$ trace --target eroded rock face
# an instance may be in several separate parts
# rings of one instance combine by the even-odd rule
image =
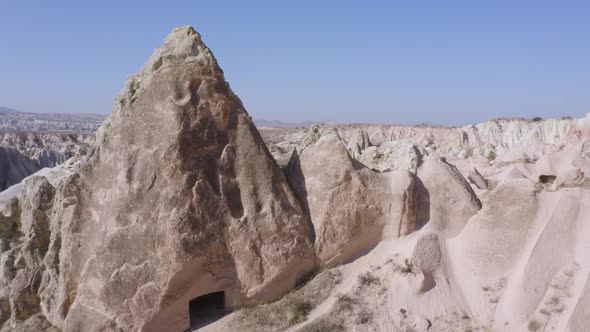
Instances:
[[[302,145],[300,154],[294,153],[286,170],[291,184],[310,217],[315,230],[315,242],[316,252],[320,265],[331,266],[347,262],[361,255],[376,245],[385,237],[397,237],[408,234],[415,229],[415,195],[413,175],[406,171],[379,174],[369,169],[351,157],[336,131],[326,128],[312,128]]]
[[[94,142],[94,133],[46,132],[26,132],[18,131],[16,132],[0,132],[0,146],[13,148],[17,150],[24,156],[36,162],[41,168],[46,167],[53,167],[74,156],[88,154]]]
[[[54,167],[65,162],[67,159],[66,155],[58,151],[47,149],[43,149],[38,151],[34,154],[33,158],[41,168],[50,167]]]
[[[380,170],[379,165],[387,166],[382,162],[389,159],[396,167],[402,160],[395,159],[404,156],[400,147],[414,145],[422,155],[436,155],[452,159],[456,158],[477,160],[485,162],[493,162],[497,158],[507,161],[513,160],[515,153],[527,158],[536,159],[544,153],[547,147],[567,140],[578,140],[590,126],[583,123],[590,120],[562,118],[564,119],[549,119],[541,121],[533,121],[525,119],[496,119],[479,124],[460,127],[450,127],[430,125],[420,125],[416,126],[353,124],[332,125],[345,143],[352,157],[361,161],[362,153],[364,162],[368,162],[367,166]],[[282,141],[279,145],[275,139],[266,139],[271,147],[280,147],[273,155],[278,156],[277,160],[283,160],[297,145],[297,141],[301,143],[305,129],[278,130],[274,128],[262,128],[263,132],[274,138],[278,135],[272,131],[281,131]],[[393,150],[394,154],[390,159],[387,155]],[[387,147],[390,143],[394,147]],[[374,159],[374,165],[370,165]]]
[[[54,202],[67,202],[67,194],[71,189],[69,179],[64,175],[65,182],[57,190],[46,177],[38,176],[31,176],[25,181],[23,189],[19,197],[12,198],[3,204],[3,209],[0,213],[0,235],[2,239],[0,262],[2,272],[0,276],[0,301],[2,305],[2,315],[0,319],[4,324],[3,330],[27,330],[27,326],[51,326],[41,312],[52,305],[52,301],[47,301],[56,291],[57,279],[60,267],[59,255],[62,239],[59,227],[59,221],[63,216],[62,206],[56,206]]]
[[[353,157],[358,159],[358,156],[360,156],[364,150],[372,146],[369,136],[367,131],[359,128],[356,133],[356,135],[353,135],[348,144],[347,148],[350,152]]]
[[[109,327],[124,330],[142,327],[145,331],[188,328],[188,301],[209,292],[225,290],[230,302],[246,298],[269,300],[289,290],[298,278],[313,268],[314,256],[309,237],[309,224],[283,175],[266,148],[240,101],[229,88],[214,57],[192,28],[181,28],[170,35],[139,75],[130,79],[126,89],[118,99],[114,113],[98,135],[97,155],[81,173],[82,188],[92,188],[80,198],[80,217],[72,220],[83,234],[93,234],[90,239],[72,233],[71,250],[87,254],[86,266],[70,269],[71,278],[81,278],[76,295],[63,326],[69,330]]]
[[[428,223],[432,229],[449,236],[453,236],[457,234],[462,230],[468,219],[474,215],[481,207],[481,203],[472,189],[465,179],[453,165],[447,163],[442,159],[434,157],[430,157],[424,159],[422,164],[418,170],[418,213],[417,218],[418,228]]]
[[[470,171],[468,176],[468,180],[473,184],[480,190],[484,190],[488,188],[488,184],[486,180],[474,166]]]
[[[313,269],[315,260],[311,237],[310,223],[238,98],[231,91],[214,57],[191,27],[175,29],[139,74],[129,80],[125,89],[117,99],[114,111],[98,133],[96,152],[81,163],[77,171],[63,179],[54,187],[42,178],[35,179],[12,206],[15,210],[2,216],[6,229],[20,238],[5,248],[4,254],[16,257],[6,263],[11,278],[8,297],[11,315],[5,326],[22,329],[27,319],[41,315],[52,325],[66,331],[142,331],[184,330],[189,327],[188,305],[191,299],[214,291],[224,291],[229,307],[243,300],[268,301],[291,289],[299,278]],[[14,247],[24,235],[24,247]]]
[[[26,132],[17,131],[15,132],[6,132],[0,133],[0,148],[20,153],[24,158],[14,159],[21,160],[21,164],[33,164],[31,167],[21,168],[20,174],[17,178],[19,180],[10,182],[11,185],[17,184],[25,177],[39,171],[44,168],[51,168],[64,163],[73,157],[82,156],[88,154],[92,148],[94,140],[94,134],[90,133],[62,132]],[[0,169],[0,179],[4,176],[11,176],[9,170],[5,169]],[[27,121],[34,122],[34,116]],[[76,119],[75,115],[71,115]]]
[[[409,141],[399,140],[400,141],[387,142],[379,146],[372,146],[365,149],[355,157],[367,167],[379,172],[385,172],[395,170],[406,170],[415,174],[417,169],[421,162],[422,156],[417,146]]]
[[[20,182],[27,176],[32,174],[40,169],[40,167],[32,161],[22,156],[17,150],[10,148],[6,148],[0,147],[0,191],[4,190],[9,187]]]

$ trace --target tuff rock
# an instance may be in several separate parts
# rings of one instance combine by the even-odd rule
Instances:
[[[312,222],[315,233],[315,248],[320,266],[332,266],[350,261],[377,245],[383,238],[394,238],[411,233],[415,229],[416,205],[414,183],[414,176],[406,170],[380,174],[369,169],[351,157],[337,132],[330,129],[316,127],[311,129],[300,149],[300,153],[295,152],[286,168],[286,173],[293,188]]]
[[[247,113],[226,82],[214,56],[191,27],[176,29],[155,53],[138,75],[132,77],[117,99],[113,113],[97,133],[97,147],[91,156],[82,160],[71,174],[62,177],[54,187],[43,176],[29,179],[19,198],[11,200],[2,216],[4,246],[2,255],[4,264],[2,318],[7,328],[18,329],[31,324],[47,324],[65,331],[140,331],[184,330],[189,327],[188,305],[191,299],[210,292],[224,291],[230,307],[246,300],[262,302],[272,300],[292,288],[297,280],[314,268],[315,261],[309,221],[279,168],[268,151]]]

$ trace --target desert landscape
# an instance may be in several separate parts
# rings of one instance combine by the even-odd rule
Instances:
[[[572,331],[588,331],[590,317],[590,113],[584,118],[535,119],[505,118],[464,126],[309,123],[295,124],[253,120],[227,82],[213,54],[193,27],[175,28],[137,74],[130,77],[107,119],[60,117],[60,122],[29,120],[14,111],[0,122],[5,130],[0,134],[0,235],[0,331]]]

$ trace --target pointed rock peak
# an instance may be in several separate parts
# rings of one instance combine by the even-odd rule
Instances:
[[[155,50],[153,54],[138,74],[131,76],[127,81],[124,88],[117,97],[115,103],[112,114],[104,121],[102,125],[97,131],[97,144],[104,141],[105,137],[110,127],[119,121],[118,119],[123,118],[130,105],[137,101],[145,88],[155,75],[164,69],[182,65],[192,65],[197,64],[203,69],[201,73],[195,76],[217,76],[226,86],[222,69],[218,65],[216,59],[211,51],[203,42],[199,33],[192,26],[178,27],[169,35],[166,38],[161,46]]]
[[[314,125],[308,130],[307,135],[303,142],[301,144],[299,149],[302,154],[305,149],[312,145],[316,143],[323,137],[329,135],[334,135],[340,142],[344,146],[343,142],[336,129],[332,127],[321,125]]]
[[[161,47],[157,49],[142,70],[140,74],[150,74],[165,66],[172,64],[176,64],[184,62],[197,62],[203,65],[218,65],[211,51],[203,42],[199,33],[191,26],[182,27],[176,28],[171,34],[167,36]]]
[[[275,163],[239,99],[231,90],[213,56],[193,28],[177,28],[155,52],[140,74],[133,77],[118,100],[110,120],[103,125],[93,161],[80,175],[79,215],[84,218],[70,222],[80,226],[80,233],[98,240],[69,255],[92,266],[73,271],[79,278],[79,289],[88,290],[95,271],[106,271],[100,277],[102,297],[91,291],[78,293],[70,308],[64,331],[77,330],[82,319],[86,330],[99,330],[105,316],[114,319],[118,330],[185,331],[191,324],[185,307],[191,300],[209,293],[223,291],[229,299],[266,302],[274,299],[295,286],[295,281],[313,269],[315,261],[309,222],[279,167]],[[123,272],[130,261],[143,263],[140,274],[149,277],[148,286]],[[150,299],[129,308],[125,303],[144,296]],[[149,246],[138,245],[140,239],[154,239]],[[110,247],[130,254],[112,256]],[[216,260],[215,266],[206,267],[211,258]]]

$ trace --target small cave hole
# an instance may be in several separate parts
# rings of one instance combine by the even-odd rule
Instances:
[[[555,182],[556,176],[550,175],[540,175],[539,177],[539,181],[542,183],[547,184]]]
[[[225,292],[221,291],[219,292],[215,292],[200,296],[191,300],[189,303],[190,327],[190,331],[196,331],[201,328],[212,323],[226,315],[225,302]]]

